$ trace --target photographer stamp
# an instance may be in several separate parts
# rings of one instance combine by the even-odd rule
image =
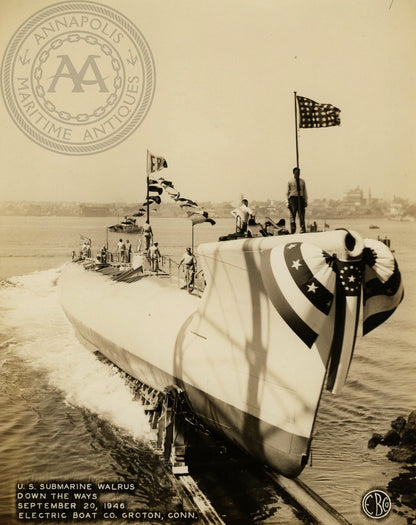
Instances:
[[[16,125],[33,141],[52,151],[69,155],[85,155],[97,153],[114,147],[132,134],[144,120],[152,103],[155,84],[155,67],[150,48],[140,30],[122,14],[114,9],[94,2],[79,2],[69,1],[52,5],[37,12],[20,26],[11,39],[3,58],[1,75],[3,96],[6,108]]]

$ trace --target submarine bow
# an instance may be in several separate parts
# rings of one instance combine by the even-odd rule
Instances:
[[[327,232],[236,240],[201,245],[198,251],[207,284],[201,298],[186,293],[168,279],[155,276],[144,276],[131,283],[116,281],[72,262],[63,270],[59,285],[59,292],[64,310],[83,340],[91,344],[119,367],[148,386],[161,392],[172,384],[180,387],[191,409],[207,427],[224,435],[252,455],[286,476],[293,477],[300,473],[307,461],[317,409],[326,378],[327,387],[334,393],[339,392],[346,379],[353,354],[362,298],[365,334],[387,319],[397,307],[403,295],[400,273],[391,252],[376,241],[363,240],[356,232],[339,230]]]

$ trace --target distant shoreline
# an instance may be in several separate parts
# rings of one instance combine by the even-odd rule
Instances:
[[[21,216],[34,217],[69,217],[90,218],[107,217],[118,222],[127,216],[134,217],[137,212],[143,216],[137,218],[137,223],[145,220],[145,213],[139,209],[145,204],[123,202],[91,203],[68,201],[0,201],[0,216],[17,217]],[[353,201],[345,198],[340,200],[324,199],[315,199],[309,202],[306,214],[307,220],[329,220],[357,218],[374,221],[384,218],[394,220],[412,221],[416,220],[416,205],[405,200],[396,198],[391,201],[387,201],[379,199],[359,199]],[[269,199],[264,201],[251,200],[250,205],[259,221],[265,218],[270,217],[274,219],[288,216],[288,209],[284,200]],[[213,219],[221,219],[230,218],[231,212],[235,207],[235,203],[228,201],[216,202],[206,201],[198,203]],[[151,216],[155,218],[186,218],[185,211],[172,202],[163,202],[158,205],[156,210],[151,209]]]
[[[377,220],[386,220],[400,222],[416,222],[416,217],[411,216],[407,217],[378,215],[361,215],[357,214],[351,215],[346,215],[342,214],[336,215],[329,215],[321,216],[310,213],[310,218],[306,217],[307,222],[314,221],[321,221],[359,219],[373,222]],[[8,214],[0,213],[0,217],[7,217],[11,218],[15,217],[40,218],[69,218],[92,219],[102,219],[106,218],[114,222],[122,219],[122,215],[83,215],[49,214],[27,214],[23,213],[19,214]],[[151,219],[187,219],[186,215],[164,215],[155,213],[151,215]],[[218,215],[214,214],[215,219],[233,219],[233,217],[227,214],[225,215]],[[277,212],[268,214],[274,217],[281,217],[288,214],[286,213],[280,214]],[[259,214],[258,219],[260,222],[264,220],[265,216]],[[138,224],[145,221],[144,217],[140,217],[138,220]]]

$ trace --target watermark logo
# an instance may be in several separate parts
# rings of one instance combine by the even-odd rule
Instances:
[[[150,48],[138,28],[122,14],[112,8],[90,1],[69,1],[52,5],[36,13],[22,24],[13,36],[3,58],[1,73],[2,92],[6,107],[13,120],[28,137],[49,150],[70,155],[86,155],[100,152],[115,146],[132,134],[143,121],[152,103],[155,83],[155,68]]]
[[[390,513],[391,509],[391,502],[390,498],[387,493],[382,490],[378,489],[374,489],[365,494],[362,499],[362,508],[365,514],[369,517],[375,519],[380,519],[386,517]]]

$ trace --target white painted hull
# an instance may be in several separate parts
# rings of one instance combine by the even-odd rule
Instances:
[[[147,277],[133,283],[116,282],[98,273],[85,270],[77,264],[69,264],[63,271],[59,287],[63,308],[80,335],[122,369],[158,391],[175,383],[183,389],[191,408],[208,426],[221,432],[263,462],[289,477],[299,475],[307,460],[312,430],[329,360],[337,322],[335,302],[319,320],[319,332],[312,344],[305,344],[276,307],[273,287],[280,278],[282,291],[286,281],[273,264],[273,253],[279,254],[282,246],[291,243],[307,243],[345,259],[353,258],[363,250],[362,241],[356,236],[352,248],[346,247],[346,231],[330,232],[232,241],[200,245],[199,255],[207,286],[201,299],[182,290],[165,278]],[[356,326],[350,327],[346,340],[349,346],[341,352],[352,353]],[[344,380],[351,356],[340,360],[341,376]]]

